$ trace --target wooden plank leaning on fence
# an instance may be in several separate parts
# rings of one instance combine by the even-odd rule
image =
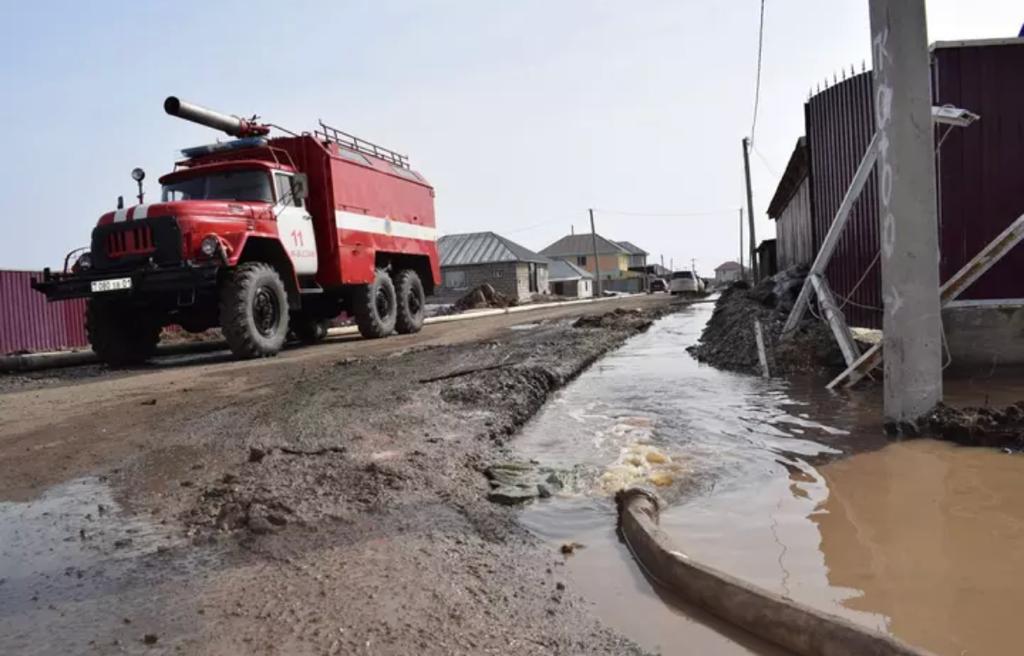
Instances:
[[[998,236],[986,245],[981,251],[940,287],[940,302],[943,307],[954,300],[1024,238],[1024,215],[1021,215]],[[849,388],[882,362],[882,341],[868,350],[826,386],[830,390],[842,383]]]
[[[803,316],[814,287],[812,279],[815,275],[822,276],[838,244],[854,203],[862,190],[873,168],[878,155],[879,132],[876,132],[872,138],[824,239],[793,307],[782,330],[781,339],[785,340],[793,333]]]

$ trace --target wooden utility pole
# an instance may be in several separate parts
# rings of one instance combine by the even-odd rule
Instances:
[[[750,143],[749,138],[743,137],[742,144],[745,176],[747,203],[747,209],[749,228],[749,260],[750,268],[754,282],[758,281],[758,266],[755,255],[756,251],[756,243],[754,217],[752,203],[752,192],[749,159],[749,149]]]
[[[937,208],[935,174],[934,131],[931,114],[930,72],[924,0],[870,0],[875,113],[879,134],[877,170],[880,225],[884,362],[884,414],[887,421],[912,422],[933,409],[942,399],[942,336],[939,292]]]
[[[743,255],[743,210],[741,207],[739,210],[739,263],[741,268],[740,275],[740,279],[745,279],[746,276],[743,267],[744,258]]]
[[[588,209],[591,229],[592,243],[594,262],[594,266],[596,287],[595,288],[597,297],[602,297],[603,295],[602,285],[600,275],[600,270],[598,252],[597,238],[594,221],[594,212],[592,208]]]

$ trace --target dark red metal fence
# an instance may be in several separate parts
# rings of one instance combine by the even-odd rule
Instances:
[[[1010,40],[1001,43],[938,45],[932,54],[934,104],[952,104],[982,115],[980,122],[965,128],[936,128],[937,143],[941,140],[937,161],[941,280],[949,278],[1024,211],[1024,86],[1020,83],[1024,65],[1024,40]],[[805,105],[806,134],[810,163],[812,229],[814,252],[818,251],[874,131],[872,72],[865,72],[844,80],[812,97]],[[825,274],[850,324],[880,328],[882,323],[881,277],[879,260],[877,174],[872,173],[852,210],[851,216]],[[963,299],[1024,298],[1024,247],[1019,246],[963,294]]]
[[[942,280],[946,280],[988,243],[1024,212],[1024,40],[1017,39],[998,45],[937,45],[933,51],[933,92],[936,104],[950,104],[971,110],[981,116],[980,121],[967,128],[951,128],[944,138],[945,126],[937,129],[937,137],[943,141],[937,156],[941,258],[940,273]],[[1024,245],[1019,245],[963,294],[963,299],[1018,298],[1024,296]]]
[[[43,351],[88,345],[84,324],[85,300],[77,300],[48,303],[43,295],[31,289],[30,282],[33,277],[41,277],[41,272],[0,270],[0,355],[23,351]]]
[[[812,97],[805,106],[806,135],[810,158],[813,252],[817,253],[875,130],[872,102],[872,76],[869,71],[851,77]],[[882,312],[880,266],[876,258],[879,251],[878,206],[876,174],[872,172],[862,192],[852,208],[850,218],[826,271],[826,277],[850,325],[881,327]]]

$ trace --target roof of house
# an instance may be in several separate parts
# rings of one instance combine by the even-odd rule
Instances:
[[[647,255],[648,252],[639,247],[632,243],[627,241],[619,241],[614,242],[626,250],[632,255]]]
[[[512,241],[493,232],[480,232],[443,235],[437,242],[441,266],[459,266],[509,262],[530,262],[548,264],[548,259]]]
[[[768,207],[767,213],[770,218],[777,219],[783,213],[804,179],[808,177],[809,171],[809,161],[806,137],[801,136],[797,141],[788,163]]]
[[[541,250],[541,254],[550,257],[585,255],[590,255],[594,253],[593,233],[569,234]],[[629,251],[617,243],[596,235],[597,249],[597,254],[629,254]]]
[[[727,261],[715,268],[715,272],[720,271],[734,270],[742,268],[740,264],[734,261]]]
[[[568,261],[562,260],[551,260],[548,269],[549,273],[547,278],[552,282],[568,280],[592,279],[593,275],[584,269]]]

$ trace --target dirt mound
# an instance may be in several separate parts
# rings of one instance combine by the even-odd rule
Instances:
[[[470,291],[459,299],[453,304],[453,308],[457,311],[464,311],[473,309],[496,308],[504,308],[515,304],[503,294],[494,289],[490,284],[484,283]]]
[[[1002,409],[987,407],[970,407],[961,409],[953,408],[941,403],[930,413],[917,423],[921,431],[907,430],[904,426],[902,432],[931,434],[946,440],[966,445],[1006,448],[1016,451],[1024,448],[1024,400]]]
[[[690,347],[690,353],[700,361],[724,369],[754,373],[761,371],[754,330],[754,320],[759,320],[762,326],[770,370],[773,375],[800,372],[841,370],[844,365],[843,357],[827,325],[816,318],[813,312],[808,312],[791,337],[784,342],[780,339],[783,326],[794,305],[806,275],[806,270],[791,268],[764,280],[754,288],[743,282],[736,283],[722,293],[697,345]]]
[[[576,320],[573,325],[577,328],[611,328],[631,330],[640,332],[645,330],[651,326],[654,320],[649,313],[645,313],[638,310],[627,310],[620,307],[612,311],[599,314],[585,315]]]

